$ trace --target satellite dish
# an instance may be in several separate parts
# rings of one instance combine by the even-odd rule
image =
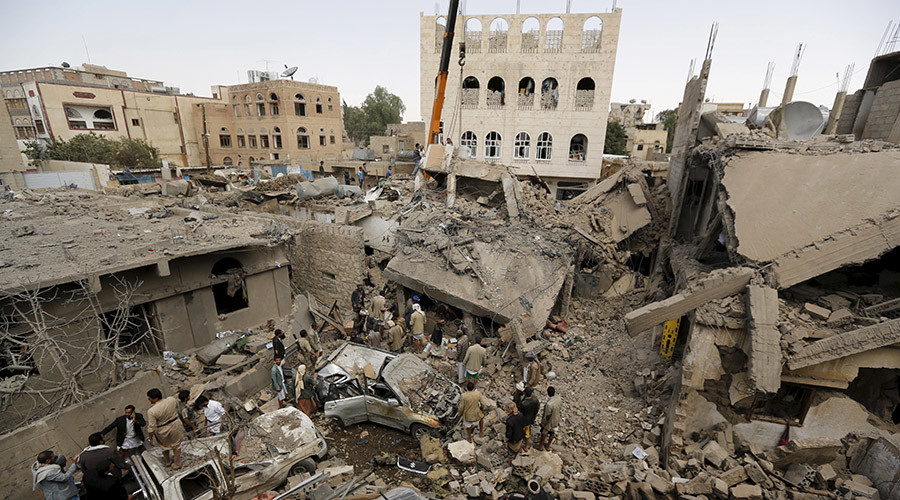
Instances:
[[[282,72],[281,76],[284,77],[290,77],[292,81],[293,80],[293,76],[296,72],[298,69],[297,65],[289,68],[285,65],[286,69]]]
[[[70,64],[66,62],[64,62],[60,65],[64,68],[69,68],[70,66]]]

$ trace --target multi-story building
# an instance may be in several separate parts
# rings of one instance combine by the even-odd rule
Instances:
[[[514,166],[521,175],[540,175],[552,188],[582,186],[597,179],[600,173],[621,15],[621,8],[611,13],[459,16],[455,30],[457,40],[465,43],[465,64],[458,70],[455,46],[442,115],[444,137],[468,149],[472,158]],[[421,15],[421,107],[425,123],[430,122],[434,96],[434,84],[438,71],[446,17]]]
[[[375,156],[384,161],[388,161],[392,158],[399,159],[402,152],[409,155],[404,159],[408,160],[412,158],[413,150],[416,144],[425,145],[428,131],[425,123],[420,121],[395,124],[387,124],[384,135],[370,136],[370,147],[373,151]]]
[[[196,103],[194,116],[194,128],[200,138],[207,132],[209,141],[209,156],[213,165],[247,166],[257,163],[271,163],[287,165],[299,165],[308,170],[316,170],[319,161],[341,160],[343,129],[340,95],[337,87],[289,80],[273,80],[238,85],[213,87],[213,94],[221,97],[220,101]]]
[[[643,160],[657,161],[664,160],[665,154],[667,135],[667,131],[663,128],[661,124],[636,124],[635,126],[626,128],[627,142],[626,148],[630,157]]]

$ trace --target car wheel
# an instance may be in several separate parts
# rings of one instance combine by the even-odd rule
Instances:
[[[290,471],[290,475],[292,476],[300,473],[305,472],[311,475],[316,473],[317,466],[316,462],[311,458],[307,458],[300,461],[293,466]]]
[[[426,434],[433,435],[431,428],[422,424],[415,423],[411,425],[410,429],[410,433],[416,440],[420,440]]]

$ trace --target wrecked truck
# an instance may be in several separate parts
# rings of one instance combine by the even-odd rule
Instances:
[[[418,439],[426,433],[437,433],[442,426],[456,423],[458,402],[462,391],[458,385],[438,372],[427,363],[413,354],[399,354],[347,341],[319,364],[316,395],[326,416],[339,419],[344,426],[366,421],[372,422],[408,432]]]
[[[327,448],[324,436],[307,415],[293,407],[287,407],[257,417],[245,425],[240,425],[229,434],[183,441],[181,448],[181,468],[170,472],[163,464],[161,451],[155,448],[132,457],[137,486],[136,497],[146,500],[184,500],[222,498],[249,499],[284,484],[289,476],[303,472],[315,473],[318,459],[324,458]],[[226,496],[226,492],[232,492],[234,496]]]

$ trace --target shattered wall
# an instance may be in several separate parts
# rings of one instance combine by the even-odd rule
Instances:
[[[846,96],[836,131],[837,134],[849,134],[853,133],[853,128],[862,99],[864,91],[862,90]]]
[[[334,224],[320,224],[312,222],[305,222],[297,228],[291,250],[292,285],[298,290],[304,293],[311,294],[321,303],[329,307],[335,300],[344,311],[351,311],[350,297],[357,284],[362,284],[367,275],[365,262],[364,231],[359,227]]]
[[[711,66],[711,58],[704,61],[699,75],[691,79],[686,85],[682,101],[677,113],[678,117],[668,174],[667,184],[674,200],[680,200],[680,190],[686,162],[690,150],[695,145],[702,107]],[[673,215],[677,216],[679,210],[675,209]],[[678,207],[678,201],[672,205]]]
[[[888,140],[894,127],[900,117],[900,80],[895,80],[884,84],[877,89],[874,101],[868,116],[862,136],[863,139],[875,139]]]

